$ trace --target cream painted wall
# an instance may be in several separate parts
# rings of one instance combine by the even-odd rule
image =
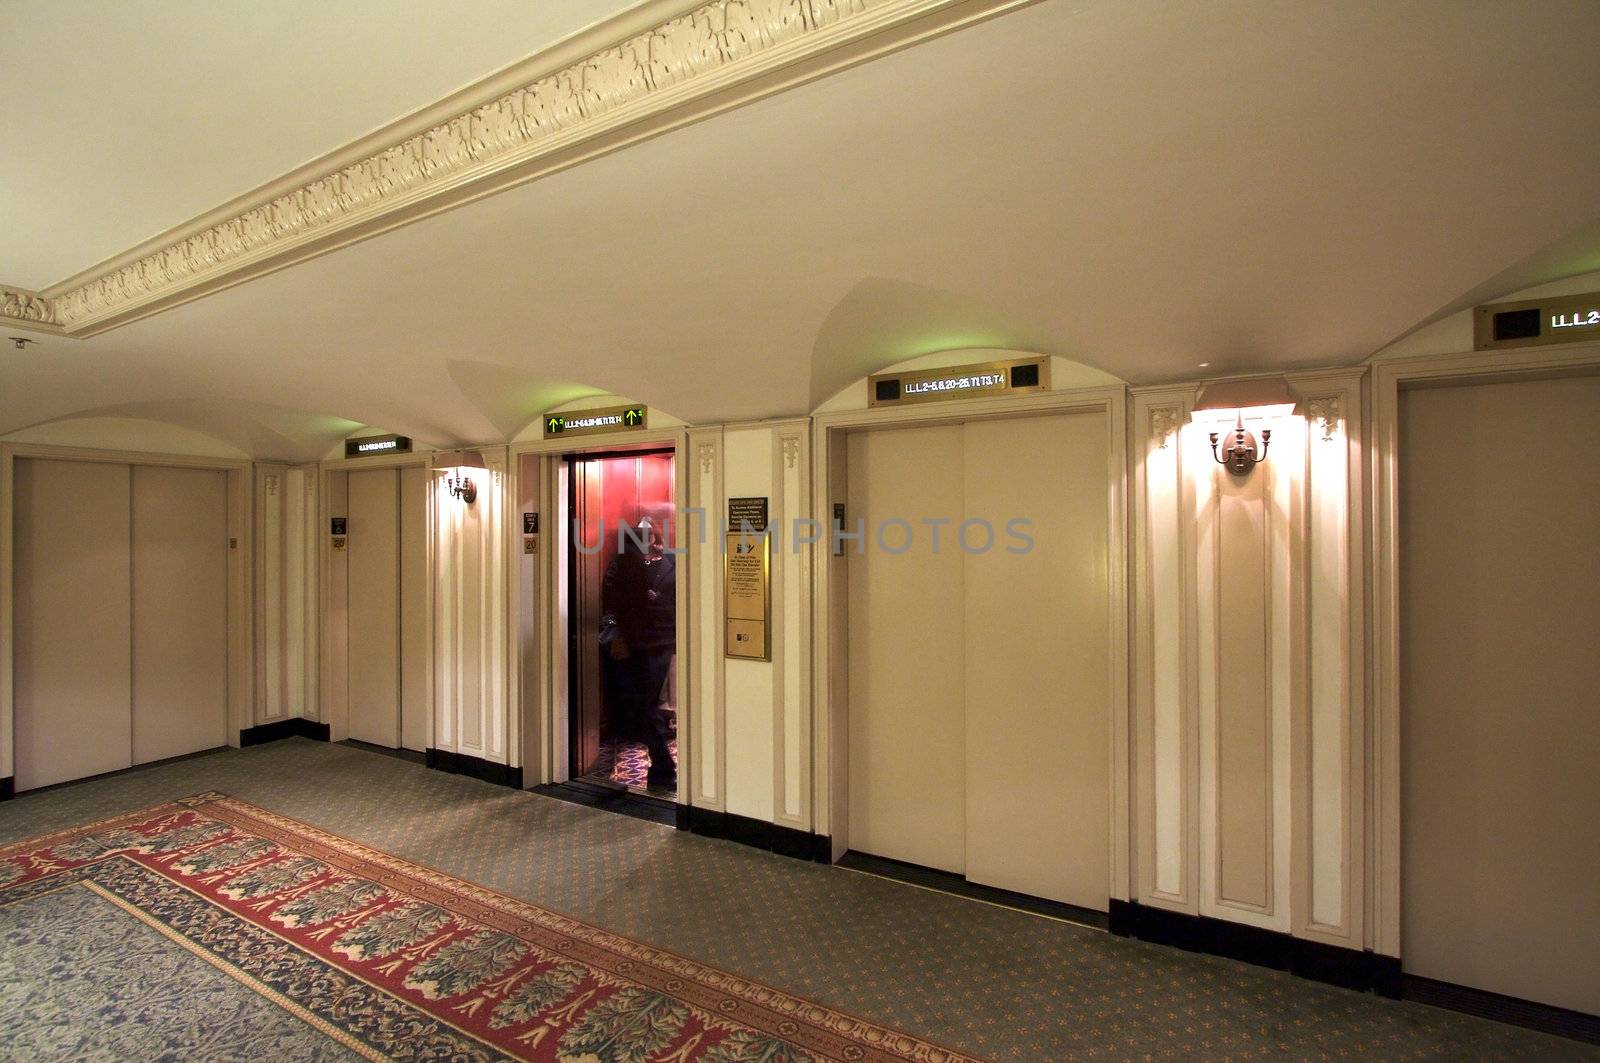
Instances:
[[[1473,309],[1467,309],[1452,314],[1384,347],[1373,356],[1374,361],[1435,355],[1446,355],[1472,351],[1474,346]],[[1493,302],[1506,302],[1550,296],[1577,294],[1600,290],[1600,271],[1571,277],[1558,281],[1512,292],[1495,298]]]
[[[692,804],[807,830],[813,825],[810,771],[809,551],[793,552],[793,519],[809,515],[808,421],[795,420],[690,431],[691,505],[705,512],[698,529],[690,527],[693,580],[689,609],[694,657],[695,724]],[[771,551],[771,661],[722,658],[721,539],[729,497],[766,497],[769,501],[769,521],[777,536]]]
[[[508,535],[509,506],[506,497],[507,447],[475,448],[489,468],[471,472],[478,493],[471,506],[448,494],[442,473],[431,478],[434,669],[433,747],[499,764],[510,764],[510,600],[507,573],[511,560],[512,536]]]
[[[1132,477],[1134,518],[1135,898],[1148,905],[1239,922],[1352,948],[1365,947],[1365,775],[1361,444],[1362,370],[1289,376],[1301,413],[1274,423],[1268,459],[1246,478],[1233,477],[1213,461],[1205,426],[1188,423],[1196,389],[1191,385],[1136,390],[1132,404]]]
[[[296,717],[319,719],[317,672],[319,610],[317,606],[319,521],[316,467],[256,463],[254,476],[255,532],[254,583],[256,656],[254,722],[260,724]]]
[[[67,419],[34,426],[0,437],[3,442],[236,459],[247,459],[251,456],[226,442],[198,431],[167,423],[139,418],[111,417],[86,417]]]

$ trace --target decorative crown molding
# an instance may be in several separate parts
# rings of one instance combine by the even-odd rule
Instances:
[[[15,288],[0,286],[0,317],[9,322],[18,322],[49,331],[54,331],[57,325],[54,303],[39,294]]]
[[[39,295],[0,288],[0,317],[27,326],[57,326],[68,335],[92,335],[255,276],[528,180],[698,119],[1029,3],[1035,0],[711,0],[637,33],[638,8],[604,24],[625,37],[507,92],[500,74],[479,84],[494,93],[425,129],[352,159],[347,148],[323,158],[328,169],[288,190],[272,186],[234,202],[225,217],[174,229],[162,244],[131,259],[125,255]],[[647,11],[683,11],[684,0],[656,0]],[[451,100],[473,99],[471,89]],[[526,69],[541,69],[536,56]]]

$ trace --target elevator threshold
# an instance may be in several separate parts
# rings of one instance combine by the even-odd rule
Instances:
[[[637,793],[625,788],[600,784],[583,780],[572,780],[567,782],[536,786],[530,791],[539,795],[669,826],[675,826],[678,818],[674,801]]]
[[[1109,915],[1103,912],[971,882],[962,875],[893,859],[850,850],[834,865],[845,869],[967,899],[1098,930],[1109,930]]]

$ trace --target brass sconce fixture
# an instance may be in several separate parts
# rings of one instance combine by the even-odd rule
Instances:
[[[1264,422],[1294,413],[1295,401],[1282,377],[1211,383],[1203,388],[1191,413],[1191,422],[1216,425],[1208,435],[1214,459],[1234,475],[1245,476],[1266,459],[1272,431]],[[1247,420],[1258,426],[1259,433],[1246,425]],[[1232,428],[1221,428],[1231,421]]]
[[[456,450],[436,453],[432,462],[432,468],[446,472],[446,487],[450,494],[469,506],[476,500],[476,486],[470,474],[472,470],[486,470],[486,465],[480,453],[468,450]]]

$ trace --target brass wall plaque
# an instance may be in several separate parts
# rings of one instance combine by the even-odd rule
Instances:
[[[648,427],[648,407],[640,404],[625,405],[545,415],[543,419],[543,434],[546,438],[637,430]]]
[[[770,660],[770,537],[764,534],[733,531],[726,534],[725,553],[725,657],[754,660]]]
[[[905,372],[879,374],[868,378],[870,406],[900,405],[910,403],[982,397],[1017,392],[1043,391],[1049,388],[1049,358],[1036,357]]]
[[[1478,306],[1474,312],[1474,348],[1481,350],[1580,342],[1600,339],[1600,292]]]

